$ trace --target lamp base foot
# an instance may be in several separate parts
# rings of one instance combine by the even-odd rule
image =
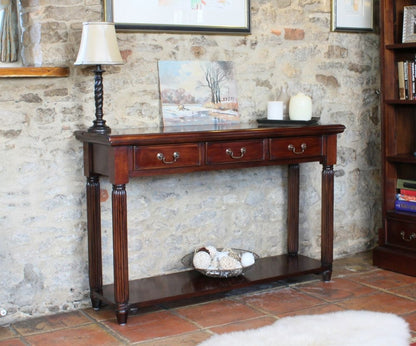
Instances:
[[[111,128],[105,125],[99,126],[94,124],[94,125],[89,128],[88,131],[88,132],[92,133],[105,134],[110,134],[111,132]]]

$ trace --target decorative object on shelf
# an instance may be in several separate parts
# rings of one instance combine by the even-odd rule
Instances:
[[[301,120],[270,120],[266,118],[257,119],[257,123],[258,123],[260,127],[287,127],[301,125],[317,125],[319,122],[320,118],[318,117],[314,117],[307,121]]]
[[[0,33],[1,37],[0,42],[0,61],[7,63],[14,62],[18,60],[19,41],[19,32],[17,14],[17,7],[16,0],[0,0]]]
[[[239,123],[239,119],[237,93],[236,85],[233,74],[233,63],[229,61],[158,61],[159,75],[160,95],[162,107],[163,121],[164,126],[203,125],[210,125]]]
[[[405,43],[412,42],[416,42],[416,26],[415,22],[416,14],[416,6],[405,6],[403,12],[403,27],[402,42]]]
[[[213,246],[208,246],[198,249],[182,258],[182,263],[187,267],[192,267],[196,270],[209,277],[225,278],[234,277],[241,275],[255,264],[255,260],[259,258],[257,254],[246,250],[226,248],[222,249],[218,249]]]
[[[290,97],[288,91],[288,86],[286,82],[284,85],[279,88],[278,94],[276,98],[277,101],[281,101],[283,104],[283,119],[288,119],[288,107],[290,99]]]
[[[270,101],[269,103],[268,101],[267,115],[267,119],[272,120],[283,120],[283,102],[281,101]]]
[[[312,119],[312,99],[308,96],[302,93],[298,93],[297,95],[291,97],[289,104],[289,116],[290,120],[295,120],[308,121]]]
[[[331,27],[332,31],[344,31],[348,32],[361,31],[373,31],[373,0],[352,0],[348,1],[342,0],[332,0],[332,2]]]
[[[102,134],[107,134],[112,131],[106,124],[106,122],[103,118],[103,82],[102,73],[106,71],[101,69],[101,65],[118,65],[124,63],[120,54],[117,42],[114,23],[104,22],[85,22],[83,26],[80,48],[78,54],[75,65],[96,65],[94,91],[96,112],[95,114],[96,118],[93,122],[93,126],[87,131]]]
[[[117,30],[126,31],[164,31],[187,32],[223,33],[246,34],[250,33],[250,0],[216,1],[191,0],[177,1],[164,0],[154,1],[105,0],[104,5],[105,19],[110,22],[115,22]]]

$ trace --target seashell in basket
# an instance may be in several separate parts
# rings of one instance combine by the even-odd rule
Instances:
[[[211,263],[211,258],[210,254],[204,251],[199,251],[195,253],[193,257],[193,265],[195,268],[204,269],[208,269]]]

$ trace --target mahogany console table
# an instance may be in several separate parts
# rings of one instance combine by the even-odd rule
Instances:
[[[115,306],[118,324],[126,324],[129,310],[171,301],[217,293],[251,285],[275,281],[294,276],[312,273],[322,273],[325,282],[331,279],[333,255],[333,193],[334,175],[333,166],[336,162],[337,144],[337,135],[345,130],[344,125],[287,125],[279,127],[262,127],[241,124],[237,125],[217,125],[213,127],[191,127],[157,128],[115,131],[109,135],[77,131],[76,138],[84,143],[84,172],[87,179],[86,185],[88,224],[89,280],[91,298],[94,309],[99,309],[103,301]],[[251,270],[242,276],[225,279],[209,278],[193,270],[129,281],[128,266],[126,185],[130,178],[167,174],[181,174],[199,171],[233,169],[273,165],[288,165],[288,254],[258,259]],[[322,166],[321,261],[298,255],[299,195],[299,163],[318,161]],[[113,254],[114,284],[103,285],[102,272],[100,192],[99,176],[107,176],[112,184]]]

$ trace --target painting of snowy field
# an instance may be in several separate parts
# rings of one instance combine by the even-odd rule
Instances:
[[[239,123],[237,92],[236,86],[233,75],[233,62],[225,61],[159,61],[158,65],[159,71],[159,75],[160,95],[162,107],[163,121],[164,126],[204,125]]]

